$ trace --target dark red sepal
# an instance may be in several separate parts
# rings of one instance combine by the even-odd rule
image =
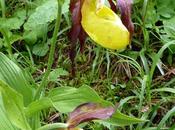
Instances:
[[[70,10],[72,22],[72,26],[69,33],[69,37],[71,44],[70,53],[69,53],[72,64],[72,74],[74,77],[75,73],[75,65],[74,61],[76,54],[76,47],[79,40],[81,52],[83,52],[84,44],[87,36],[81,25],[81,17],[82,19],[81,12],[81,8],[83,4],[84,0],[71,0],[70,3]]]
[[[121,15],[121,19],[123,23],[130,33],[130,37],[131,39],[134,32],[134,25],[131,19],[131,16],[132,2],[133,4],[132,0],[117,0],[117,5],[120,11]]]
[[[114,0],[108,0],[109,3],[112,10],[113,10],[116,14],[117,10],[116,4],[112,1]]]

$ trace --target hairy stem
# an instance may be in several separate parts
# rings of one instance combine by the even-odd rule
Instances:
[[[34,99],[38,99],[40,96],[41,91],[42,91],[47,84],[47,80],[52,67],[53,62],[54,58],[55,48],[56,46],[57,34],[60,27],[61,19],[61,10],[62,2],[59,1],[61,0],[57,0],[58,2],[58,9],[56,22],[54,31],[51,45],[49,55],[47,67],[47,69],[41,82],[41,83],[36,92],[35,97]]]

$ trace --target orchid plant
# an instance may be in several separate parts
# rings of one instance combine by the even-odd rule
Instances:
[[[116,4],[112,0],[108,0],[110,5],[111,9],[105,5],[105,0],[71,0],[70,3],[70,9],[72,21],[72,26],[69,35],[70,40],[72,44],[71,50],[70,53],[70,57],[72,62],[73,74],[75,73],[74,66],[74,60],[76,52],[75,49],[78,42],[79,40],[81,52],[82,51],[83,51],[86,38],[88,36],[98,44],[99,44],[103,47],[115,50],[125,49],[128,44],[130,44],[131,39],[134,31],[134,26],[131,19],[131,10],[132,0],[117,0]],[[118,10],[120,13],[120,17],[116,14],[117,12]]]
[[[69,87],[59,87],[51,89],[46,95],[45,89],[48,84],[48,79],[54,60],[55,49],[57,37],[61,22],[63,0],[57,0],[58,7],[57,16],[48,59],[47,69],[40,83],[35,83],[32,77],[26,75],[21,69],[13,60],[13,58],[9,59],[5,54],[0,53],[0,112],[0,120],[0,129],[19,130],[17,129],[26,130],[46,130],[50,129],[79,130],[78,124],[93,120],[103,120],[110,125],[118,124],[127,125],[144,122],[142,120],[127,116],[119,112],[112,103],[101,99],[98,95],[92,88],[85,85],[79,88]],[[115,13],[118,9],[115,3],[111,0],[109,0],[111,7],[111,9],[104,5],[104,1],[80,0],[70,0],[70,11],[72,15],[72,27],[69,34],[69,37],[72,44],[70,55],[73,64],[74,66],[75,48],[79,39],[82,52],[85,40],[88,35],[97,43],[104,47],[112,49],[124,49],[130,42],[133,31],[133,24],[131,21],[131,1],[118,0],[117,4],[121,13],[121,18]],[[53,123],[43,125],[41,122],[41,116],[42,111],[49,108],[53,108],[61,113],[70,113],[68,117],[67,123]]]

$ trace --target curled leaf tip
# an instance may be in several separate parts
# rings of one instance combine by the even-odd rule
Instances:
[[[77,107],[74,111],[70,113],[68,121],[69,127],[70,128],[74,128],[80,124],[81,123],[89,121],[96,119],[106,119],[112,116],[112,115],[115,111],[116,110],[112,107],[103,107],[98,104],[94,103],[87,103],[83,104]]]

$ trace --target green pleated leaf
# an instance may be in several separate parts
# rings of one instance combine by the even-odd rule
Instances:
[[[71,112],[72,111],[78,106],[81,104],[89,102],[95,102],[104,103],[104,105],[111,105],[111,103],[107,102],[106,102],[100,98],[94,90],[89,87],[85,86],[83,86],[79,88],[65,87],[56,88],[52,90],[51,91],[48,97],[52,100],[53,104],[57,110],[63,113]]]
[[[18,130],[11,122],[7,116],[7,114],[4,107],[2,99],[2,96],[0,92],[0,130]]]
[[[35,101],[30,104],[29,105],[25,110],[25,112],[26,116],[30,117],[36,113],[40,111],[48,108],[53,107],[53,106],[52,102],[50,98],[42,98],[42,99]]]
[[[0,53],[0,80],[2,80],[7,83],[7,84],[18,92],[23,95],[25,105],[29,104],[32,100],[33,96],[33,93],[31,88],[22,71],[17,65],[6,56],[2,53]]]
[[[19,128],[23,130],[31,130],[31,129],[28,123],[24,113],[24,108],[23,99],[22,95],[17,92],[2,81],[0,79],[0,91],[2,95],[3,102],[5,110],[9,118],[13,125],[14,125]]]
[[[64,87],[56,88],[54,89],[50,92],[48,97],[52,100],[54,107],[59,111],[63,113],[71,112],[72,111],[78,106],[84,103],[91,102],[95,103],[99,103],[104,106],[113,106],[110,102],[106,101],[105,101],[91,88],[85,85],[79,88]],[[119,126],[130,125],[132,124],[145,122],[145,120],[143,120],[133,117],[128,116],[123,114],[118,111],[116,111],[116,113],[108,120],[102,122],[112,125]]]

